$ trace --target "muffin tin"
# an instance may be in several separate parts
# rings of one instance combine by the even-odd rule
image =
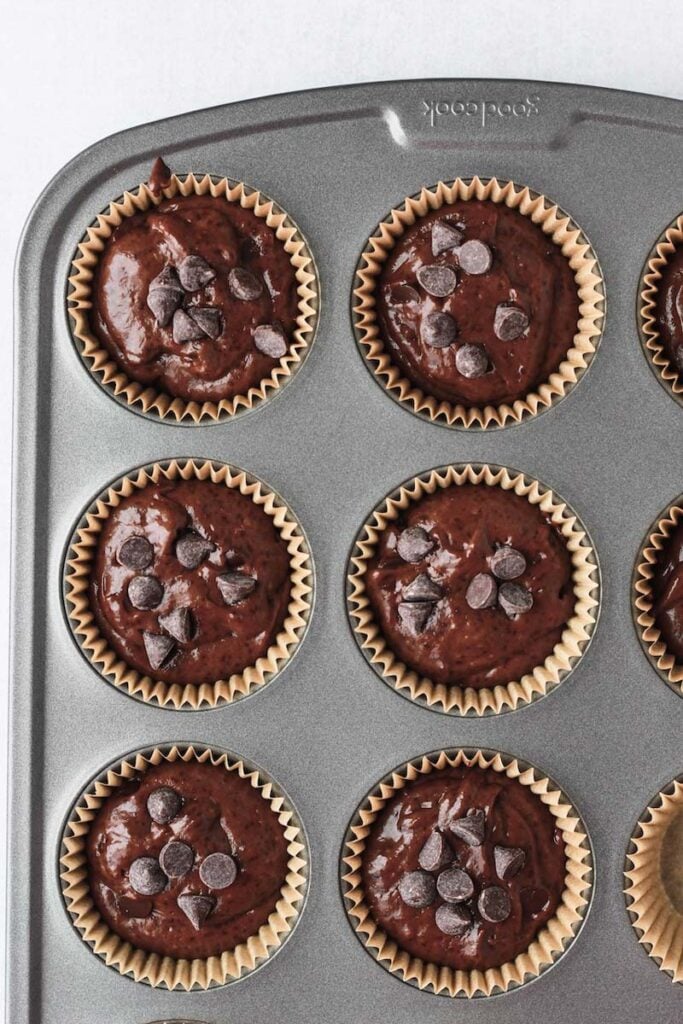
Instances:
[[[683,156],[683,108],[680,102],[633,94],[520,81],[437,80],[358,86],[266,98],[176,117],[114,136],[83,152],[51,182],[36,205],[24,234],[17,274],[14,500],[9,1008],[11,1024],[143,1023],[166,1018],[220,1024],[289,1019],[346,1024],[452,1020],[459,1009],[475,1024],[588,1021],[673,1024],[681,1015],[681,991],[641,950],[625,907],[623,870],[629,839],[648,798],[681,773],[681,703],[643,657],[631,617],[631,572],[648,524],[681,492],[681,409],[657,382],[639,345],[636,318],[639,276],[652,245],[683,207],[676,169]],[[466,461],[498,463],[540,478],[575,508],[594,540],[603,576],[601,620],[590,648],[566,683],[543,701],[510,714],[471,720],[427,712],[382,686],[358,651],[345,616],[345,571],[354,536],[374,506],[403,480],[441,464]],[[600,350],[580,385],[545,416],[498,432],[450,431],[415,418],[391,400],[367,372],[354,341],[350,307],[355,267],[369,235],[386,211],[425,185],[475,174],[511,179],[552,197],[587,231],[604,271],[610,313]],[[84,229],[110,201],[145,178],[159,152],[177,172],[200,170],[251,182],[290,212],[310,244],[323,290],[317,341],[305,363],[277,402],[215,427],[173,425],[141,418],[107,397],[84,368],[73,347],[65,309],[69,266]],[[317,595],[311,626],[294,663],[255,698],[210,712],[180,713],[141,704],[104,684],[71,642],[60,599],[64,551],[77,515],[108,482],[151,460],[192,456],[237,464],[268,482],[296,511],[308,535],[316,565]],[[572,796],[586,823],[594,847],[596,878],[592,909],[575,944],[538,983],[464,1006],[408,986],[382,970],[362,948],[346,919],[340,891],[340,854],[347,825],[364,795],[395,765],[435,749],[455,746],[496,748],[537,765]],[[283,784],[301,816],[311,847],[311,890],[300,924],[282,952],[255,975],[227,988],[187,994],[152,989],[107,970],[73,931],[62,902],[57,875],[59,842],[70,805],[89,779],[130,749],[177,741],[212,744],[254,761]]]

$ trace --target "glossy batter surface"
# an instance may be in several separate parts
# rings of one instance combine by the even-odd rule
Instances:
[[[656,311],[657,326],[663,346],[672,365],[679,373],[679,377],[683,377],[683,248],[678,248],[664,268],[662,278],[658,287]]]
[[[683,524],[679,523],[671,535],[658,557],[655,575],[653,582],[654,594],[654,614],[657,625],[669,650],[679,663],[683,663]]]

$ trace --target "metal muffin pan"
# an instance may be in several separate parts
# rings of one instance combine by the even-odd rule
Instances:
[[[683,103],[634,94],[520,81],[437,80],[359,86],[268,98],[192,113],[122,133],[91,147],[60,172],[39,199],[25,230],[17,267],[14,526],[13,535],[12,769],[8,1020],[13,1024],[136,1024],[178,1017],[218,1024],[295,1020],[324,1024],[451,1023],[456,1006],[403,983],[378,967],[359,944],[346,919],[339,888],[339,855],[347,825],[362,797],[392,766],[443,746],[495,747],[536,764],[571,793],[586,822],[595,851],[596,885],[592,909],[578,940],[546,977],[507,995],[456,1005],[475,1024],[577,1023],[675,1024],[683,1009],[682,993],[640,948],[625,909],[622,865],[633,827],[649,797],[681,772],[683,706],[643,657],[630,616],[630,573],[646,528],[681,489],[681,410],[654,378],[639,344],[635,315],[639,274],[655,239],[683,207],[678,169],[683,158]],[[440,464],[464,461],[504,463],[545,481],[577,510],[595,542],[603,573],[602,616],[593,643],[570,679],[545,700],[507,715],[479,720],[432,714],[399,697],[377,679],[357,649],[344,612],[345,566],[356,532],[375,504],[404,479]],[[178,171],[200,169],[249,181],[289,211],[310,243],[323,286],[318,340],[284,397],[235,422],[189,429],[147,421],[105,397],[73,350],[65,308],[67,273],[82,230],[111,199],[145,178],[158,152]],[[183,716],[128,700],[101,680],[73,645],[60,610],[61,563],[73,521],[104,484],[136,465],[175,456],[203,456],[243,466],[266,481],[296,509],[309,538],[318,573],[313,624],[294,663],[252,701]],[[545,416],[493,433],[447,430],[420,420],[395,404],[369,375],[356,348],[350,316],[351,287],[359,254],[384,212],[426,184],[472,174],[510,178],[552,197],[586,230],[606,278],[609,314],[601,349],[578,387]],[[186,994],[152,989],[108,971],[77,936],[63,908],[56,871],[63,816],[88,779],[129,749],[182,738],[223,747],[256,762],[283,784],[300,813],[311,844],[311,888],[303,918],[285,949],[256,974],[226,989]]]

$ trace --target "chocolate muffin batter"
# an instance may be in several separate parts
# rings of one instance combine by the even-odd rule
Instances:
[[[539,508],[511,491],[484,485],[453,485],[411,504],[399,519],[382,532],[376,552],[369,561],[366,582],[368,596],[376,618],[390,648],[403,663],[436,683],[478,688],[510,683],[542,664],[559,641],[574,608],[571,558],[561,534]]]
[[[657,293],[656,320],[661,342],[673,368],[678,371],[679,377],[683,378],[683,248],[679,248],[673,254],[663,270]]]
[[[269,516],[247,496],[232,488],[206,480],[190,479],[153,483],[125,498],[110,514],[99,537],[90,582],[90,604],[100,629],[110,646],[132,668],[168,683],[209,684],[243,671],[265,654],[285,621],[290,595],[290,574],[287,547]]]
[[[653,582],[654,598],[653,612],[657,626],[669,651],[679,663],[683,663],[683,521],[675,528],[658,556]]]
[[[114,791],[102,806],[90,828],[87,842],[88,876],[91,895],[104,920],[117,935],[139,949],[176,958],[201,958],[222,954],[255,935],[274,910],[287,875],[288,853],[283,829],[266,800],[238,773],[207,763],[175,761],[155,766]]]
[[[526,786],[492,769],[460,767],[436,771],[409,784],[390,800],[372,827],[363,856],[363,885],[373,919],[404,951],[427,962],[460,970],[484,970],[506,963],[525,951],[559,905],[564,887],[565,867],[564,843],[551,812]]]
[[[384,266],[377,286],[377,310],[380,332],[391,358],[414,384],[433,397],[469,407],[508,403],[526,396],[557,371],[573,342],[579,317],[579,298],[573,272],[557,244],[526,216],[493,201],[468,200],[447,205],[420,218],[397,242]]]
[[[107,241],[94,275],[90,327],[97,338],[129,378],[181,399],[216,402],[249,392],[268,376],[288,348],[296,322],[298,300],[295,273],[286,251],[263,219],[236,203],[207,194],[164,199],[156,206],[124,219]]]

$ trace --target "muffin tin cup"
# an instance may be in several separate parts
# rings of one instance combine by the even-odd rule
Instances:
[[[638,552],[633,573],[632,590],[632,609],[635,626],[642,647],[650,663],[663,681],[679,696],[683,696],[683,666],[668,649],[653,615],[654,598],[652,585],[659,556],[671,533],[683,519],[683,494],[662,513],[652,525]]]
[[[662,344],[656,320],[656,307],[659,285],[668,262],[675,251],[683,245],[683,214],[680,214],[665,230],[657,240],[649,254],[642,272],[638,288],[638,328],[642,347],[650,366],[660,383],[677,403],[683,407],[683,375],[673,366]]]
[[[379,224],[360,257],[354,282],[352,309],[357,344],[367,367],[389,396],[416,415],[446,427],[488,430],[518,424],[551,408],[571,391],[590,366],[602,336],[605,317],[605,292],[603,276],[595,253],[585,234],[566,213],[544,196],[510,181],[474,176],[425,188],[392,210]],[[385,349],[377,319],[375,291],[379,276],[394,246],[407,229],[421,217],[448,204],[474,199],[503,204],[529,218],[560,247],[574,273],[580,302],[576,333],[571,346],[557,370],[535,390],[509,404],[470,407],[435,398],[414,384],[402,372]]]
[[[539,481],[515,470],[488,464],[459,463],[436,468],[408,480],[379,503],[361,527],[355,539],[347,568],[347,608],[353,633],[363,655],[378,676],[403,696],[427,708],[453,715],[482,716],[515,710],[543,697],[566,679],[584,654],[591,641],[599,616],[601,583],[598,559],[590,536],[577,515],[567,503]],[[572,616],[566,625],[561,640],[542,664],[520,679],[490,688],[451,686],[434,682],[410,668],[393,653],[375,618],[366,589],[368,563],[376,550],[381,533],[412,503],[440,489],[464,484],[494,487],[511,490],[542,510],[564,537],[572,561],[575,602]]]
[[[85,657],[105,680],[136,699],[161,707],[179,710],[203,710],[229,704],[257,692],[278,675],[294,656],[306,634],[314,603],[314,572],[311,552],[303,528],[283,499],[262,481],[243,470],[221,462],[198,459],[171,459],[140,467],[124,475],[102,491],[84,512],[70,540],[63,567],[63,595],[67,622],[77,644]],[[100,534],[109,516],[124,498],[158,481],[187,480],[192,478],[206,480],[234,489],[247,496],[270,517],[287,547],[290,560],[291,594],[285,622],[265,655],[239,673],[212,683],[168,683],[143,674],[127,664],[110,646],[100,630],[89,602],[90,576]]]
[[[280,949],[298,923],[307,895],[309,868],[308,842],[297,812],[284,792],[262,769],[228,752],[200,744],[176,743],[134,751],[102,770],[83,790],[72,807],[63,831],[59,859],[59,874],[64,904],[74,927],[95,955],[122,975],[155,988],[203,990],[234,983],[257,970]],[[89,891],[86,846],[90,826],[107,797],[132,778],[163,762],[173,763],[179,760],[213,764],[238,774],[260,792],[278,818],[288,843],[288,871],[276,907],[265,924],[245,942],[217,956],[199,959],[175,959],[137,949],[114,933],[100,915]]]
[[[487,997],[511,991],[539,977],[561,957],[579,933],[589,910],[593,889],[593,853],[588,833],[579,813],[564,793],[551,779],[527,762],[496,750],[471,748],[453,748],[429,753],[404,763],[377,783],[360,804],[348,828],[341,854],[341,883],[343,899],[349,920],[359,940],[383,968],[415,987],[438,995],[468,998]],[[428,963],[405,952],[374,921],[367,903],[363,886],[362,865],[365,843],[375,820],[394,795],[416,779],[442,769],[461,765],[492,769],[530,788],[547,807],[562,832],[566,858],[565,887],[556,913],[541,930],[527,950],[511,961],[494,969],[464,971]]]
[[[642,814],[632,835],[626,858],[625,873],[625,894],[628,913],[639,940],[650,956],[674,982],[683,983],[683,838],[683,774],[658,793]]]
[[[199,177],[191,173],[183,176],[171,175],[164,189],[153,191],[145,182],[112,202],[87,230],[80,242],[71,266],[67,304],[72,336],[81,360],[98,384],[115,400],[134,411],[158,420],[185,425],[203,425],[222,422],[259,407],[279,393],[301,367],[310,350],[317,330],[320,289],[317,271],[307,243],[294,221],[271,199],[244,183],[205,174]],[[289,256],[297,281],[298,313],[292,342],[269,376],[243,394],[213,402],[186,401],[130,379],[93,333],[89,321],[89,312],[92,307],[91,285],[99,258],[114,231],[126,218],[159,205],[163,200],[181,196],[207,194],[250,209],[271,228]]]

